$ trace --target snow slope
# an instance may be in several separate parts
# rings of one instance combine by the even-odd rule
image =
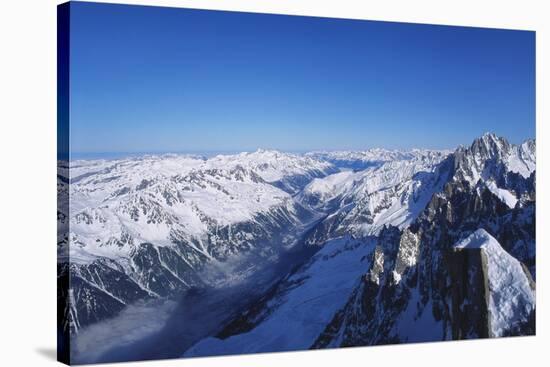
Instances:
[[[483,251],[487,258],[487,272],[489,288],[489,302],[490,324],[493,336],[497,337],[503,336],[505,332],[529,318],[530,314],[535,308],[535,290],[531,288],[532,281],[519,262],[502,248],[498,241],[483,229],[479,229],[455,245],[455,248],[466,249],[475,249]]]
[[[499,198],[503,202],[511,208],[515,207],[518,201],[516,195],[508,190],[500,188],[499,188],[493,180],[488,180],[485,184],[488,189]]]
[[[369,265],[369,255],[375,246],[372,242],[355,240],[348,237],[331,240],[316,254],[302,270],[289,276],[276,291],[276,295],[267,306],[267,318],[249,332],[231,336],[223,340],[215,337],[204,339],[186,351],[185,356],[217,355],[306,349],[311,346],[338,309],[343,307],[353,288]]]
[[[329,217],[325,220],[331,232],[338,236],[349,232],[358,236],[372,235],[376,234],[386,225],[391,225],[403,228],[409,225],[423,209],[434,193],[440,191],[445,183],[451,167],[440,163],[447,157],[444,153],[433,152],[408,159],[384,162],[380,165],[355,172],[346,171],[318,179],[313,180],[298,197],[301,203],[314,209],[329,212]]]

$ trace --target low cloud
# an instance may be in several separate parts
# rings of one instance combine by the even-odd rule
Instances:
[[[102,356],[110,350],[123,348],[158,332],[163,328],[176,306],[176,302],[172,301],[160,301],[139,302],[128,306],[116,317],[92,325],[86,328],[82,329],[74,339],[72,355],[72,361],[75,363],[96,363],[102,361]]]

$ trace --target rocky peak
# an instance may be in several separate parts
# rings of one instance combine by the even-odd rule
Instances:
[[[493,133],[486,133],[479,138],[475,139],[470,148],[471,152],[479,154],[481,157],[490,158],[497,156],[502,156],[509,153],[511,146],[509,142],[503,137],[499,137]]]
[[[507,140],[492,133],[485,133],[484,135],[474,140],[470,147],[460,147],[455,153],[456,159],[456,167],[457,171],[466,170],[471,170],[472,167],[482,170],[486,162],[491,160],[495,160],[499,161],[505,159],[511,152],[511,145]]]
[[[493,193],[505,201],[514,202],[526,191],[530,191],[530,184],[526,181],[535,170],[535,140],[528,140],[519,146],[511,144],[505,139],[494,134],[487,133],[472,142],[470,147],[460,147],[454,152],[455,168],[454,181],[467,181],[471,186],[475,186],[481,181],[490,188]],[[505,200],[511,198],[510,193],[514,196],[514,200]]]

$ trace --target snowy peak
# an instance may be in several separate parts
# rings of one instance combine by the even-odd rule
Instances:
[[[493,133],[485,133],[482,137],[475,139],[470,148],[473,153],[485,159],[490,159],[496,156],[501,157],[509,154],[511,147],[510,143],[506,139],[497,136]]]
[[[518,146],[509,143],[505,138],[499,137],[494,134],[486,133],[482,137],[475,139],[469,148],[460,147],[455,153],[456,161],[456,178],[468,181],[474,186],[480,178],[486,179],[495,174],[497,170],[501,170],[517,173],[527,179],[535,169],[536,157],[535,140],[529,140]]]
[[[506,139],[487,133],[473,142],[469,148],[460,147],[453,155],[455,160],[454,180],[468,182],[471,187],[485,187],[498,197],[511,208],[518,202],[522,203],[526,200],[532,200],[534,189],[534,174],[536,167],[535,140],[528,140],[520,145],[510,144]]]

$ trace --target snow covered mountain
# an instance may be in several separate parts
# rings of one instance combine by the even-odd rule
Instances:
[[[59,235],[65,239],[59,241],[59,257],[64,267],[59,273],[71,278],[72,316],[74,330],[117,313],[127,305],[140,299],[170,296],[176,292],[210,282],[202,273],[206,265],[215,265],[243,255],[257,256],[255,262],[274,261],[277,255],[293,246],[300,234],[317,215],[304,208],[292,198],[292,194],[311,179],[332,173],[336,170],[331,164],[310,158],[270,151],[207,158],[171,155],[116,160],[74,161],[59,177],[66,183],[70,172],[70,206],[63,215],[63,223],[70,223]],[[231,278],[238,278],[238,269],[232,268]],[[59,190],[68,190],[65,183]]]
[[[518,147],[510,144],[504,139],[488,134],[478,139],[468,148],[461,147],[431,168],[427,173],[437,178],[438,185],[426,185],[430,192],[424,206],[405,224],[387,222],[376,232],[357,233],[354,239],[345,236],[329,240],[309,262],[296,270],[255,304],[237,314],[218,334],[202,340],[185,352],[184,356],[192,356],[350,346],[492,337],[512,335],[531,335],[535,333],[535,164],[534,141],[529,141]],[[313,206],[338,213],[345,205],[339,197],[355,194],[357,173],[345,172],[312,182],[304,191],[302,200]],[[508,200],[494,188],[508,191],[517,200],[513,208]],[[412,175],[402,174],[404,184],[410,185]],[[377,170],[370,168],[359,174],[372,174]],[[360,251],[350,257],[350,246]],[[330,298],[333,291],[340,297],[335,301]],[[326,313],[332,314],[330,321],[326,322]]]
[[[451,151],[441,151],[418,149],[413,149],[409,151],[397,150],[391,150],[379,148],[374,148],[362,151],[319,151],[306,153],[306,155],[317,159],[329,162],[340,168],[358,170],[362,170],[371,167],[377,167],[386,162],[399,161],[407,161],[415,159],[437,159],[438,156],[450,154]]]
[[[477,140],[468,148],[461,147],[455,154],[455,175],[457,179],[468,181],[472,186],[480,182],[509,206],[513,208],[518,201],[525,200],[524,196],[532,191],[535,179],[535,140],[528,140],[518,146],[512,145],[505,139],[492,134],[486,134]]]
[[[357,236],[376,235],[385,225],[392,225],[402,228],[410,224],[423,209],[434,193],[441,190],[452,168],[448,162],[442,163],[448,155],[444,152],[414,151],[410,154],[400,153],[398,159],[385,162],[358,172],[345,171],[320,179],[313,180],[302,192],[299,197],[301,203],[313,209],[325,212],[327,216],[311,235],[311,241],[316,243],[347,234]],[[381,159],[386,159],[387,155],[383,154]]]
[[[360,152],[314,152],[301,155],[261,150],[255,152],[211,157],[169,155],[110,160],[60,162],[58,173],[58,280],[68,293],[59,295],[60,309],[74,335],[91,325],[115,316],[134,302],[190,295],[195,303],[201,289],[239,289],[240,284],[257,284],[258,289],[239,300],[221,316],[217,313],[218,327],[210,325],[209,334],[192,333],[196,339],[188,337],[178,355],[191,356],[273,351],[534,334],[536,262],[535,239],[536,160],[534,139],[517,146],[493,134],[485,134],[467,147],[460,147],[453,151],[391,151],[378,148]]]

